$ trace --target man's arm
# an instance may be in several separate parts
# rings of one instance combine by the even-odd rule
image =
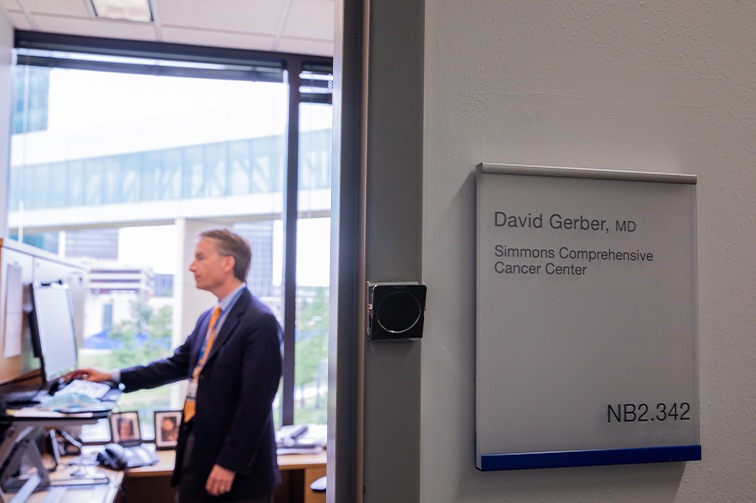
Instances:
[[[189,365],[192,334],[184,343],[177,348],[171,356],[154,361],[146,365],[140,365],[122,369],[120,373],[120,381],[125,387],[124,391],[128,392],[143,389],[149,389],[188,378],[189,372]]]
[[[196,326],[194,331],[183,344],[178,347],[170,357],[154,361],[146,365],[132,367],[110,372],[92,368],[81,368],[68,373],[64,377],[66,381],[74,379],[82,379],[95,382],[116,381],[125,385],[125,391],[134,391],[139,389],[152,388],[188,377],[188,368],[191,350],[191,342],[197,331]]]

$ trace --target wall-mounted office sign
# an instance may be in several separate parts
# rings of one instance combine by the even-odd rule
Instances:
[[[692,175],[482,164],[477,169],[477,257],[476,466],[481,470],[496,470],[700,460],[697,319],[696,177]]]

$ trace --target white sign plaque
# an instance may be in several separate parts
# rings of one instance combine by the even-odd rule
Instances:
[[[545,167],[480,164],[477,173],[476,465],[481,471],[495,470],[700,460],[699,421],[696,220],[696,176],[688,175]]]

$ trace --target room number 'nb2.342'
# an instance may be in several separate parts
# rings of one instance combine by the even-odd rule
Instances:
[[[610,423],[615,422],[619,423],[626,422],[646,422],[669,421],[685,421],[690,420],[690,404],[687,402],[659,403],[650,405],[643,403],[636,404],[632,403],[609,404],[607,407],[607,421]]]

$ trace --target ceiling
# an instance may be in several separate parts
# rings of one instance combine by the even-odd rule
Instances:
[[[75,35],[208,46],[292,53],[333,57],[334,46],[334,0],[150,0],[153,12],[153,21],[149,23],[128,22],[96,18],[90,0],[0,0],[1,11],[15,29]]]

